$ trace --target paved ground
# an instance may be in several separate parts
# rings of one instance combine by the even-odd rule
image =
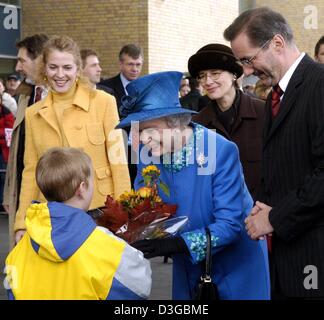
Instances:
[[[157,258],[151,259],[151,263],[153,274],[153,284],[150,299],[153,300],[171,300],[171,278],[172,260],[170,259],[168,260],[168,264],[164,264],[162,256]],[[0,271],[0,300],[4,300],[7,299],[3,284],[3,276],[4,262],[8,252],[8,216],[0,214]]]

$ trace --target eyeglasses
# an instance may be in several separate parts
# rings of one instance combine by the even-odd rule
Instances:
[[[207,78],[210,77],[212,81],[217,81],[220,77],[222,73],[223,72],[217,71],[210,71],[212,72],[203,73],[198,75],[197,80],[200,84],[204,85],[207,81]]]
[[[259,49],[256,53],[255,55],[248,59],[246,58],[240,59],[240,62],[244,65],[246,65],[251,66],[253,62],[256,58],[259,53],[263,50],[272,39],[272,38],[268,40],[259,48]]]

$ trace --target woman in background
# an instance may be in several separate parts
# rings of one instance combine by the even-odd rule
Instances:
[[[243,69],[241,64],[234,56],[230,48],[221,44],[208,44],[197,51],[188,61],[188,69],[192,77],[195,77],[204,89],[210,101],[206,107],[201,110],[199,114],[193,117],[193,121],[198,123],[210,129],[214,129],[226,138],[235,142],[239,149],[245,180],[249,190],[254,199],[257,194],[261,180],[262,138],[264,115],[264,102],[240,91],[236,83],[237,79],[243,74]]]

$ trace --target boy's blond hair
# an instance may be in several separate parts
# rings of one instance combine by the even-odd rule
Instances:
[[[36,172],[36,179],[38,186],[45,197],[49,201],[63,202],[72,198],[82,182],[85,182],[87,186],[91,175],[91,166],[92,166],[90,157],[85,153],[79,149],[73,148],[60,148],[56,147],[50,149],[44,153],[37,163]]]

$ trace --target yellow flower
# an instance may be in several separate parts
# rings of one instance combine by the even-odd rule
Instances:
[[[154,165],[150,165],[142,169],[142,176],[149,175],[154,175],[152,174],[159,176],[160,174],[160,170]]]
[[[132,189],[130,192],[126,191],[122,194],[119,197],[117,201],[122,202],[128,202],[132,200],[130,199],[136,198],[138,195],[138,193]]]
[[[150,197],[152,193],[152,189],[148,187],[141,187],[138,191],[138,195],[139,193],[140,197],[144,198],[148,198]]]
[[[158,196],[156,196],[154,200],[154,201],[158,203],[162,202],[162,199]]]

